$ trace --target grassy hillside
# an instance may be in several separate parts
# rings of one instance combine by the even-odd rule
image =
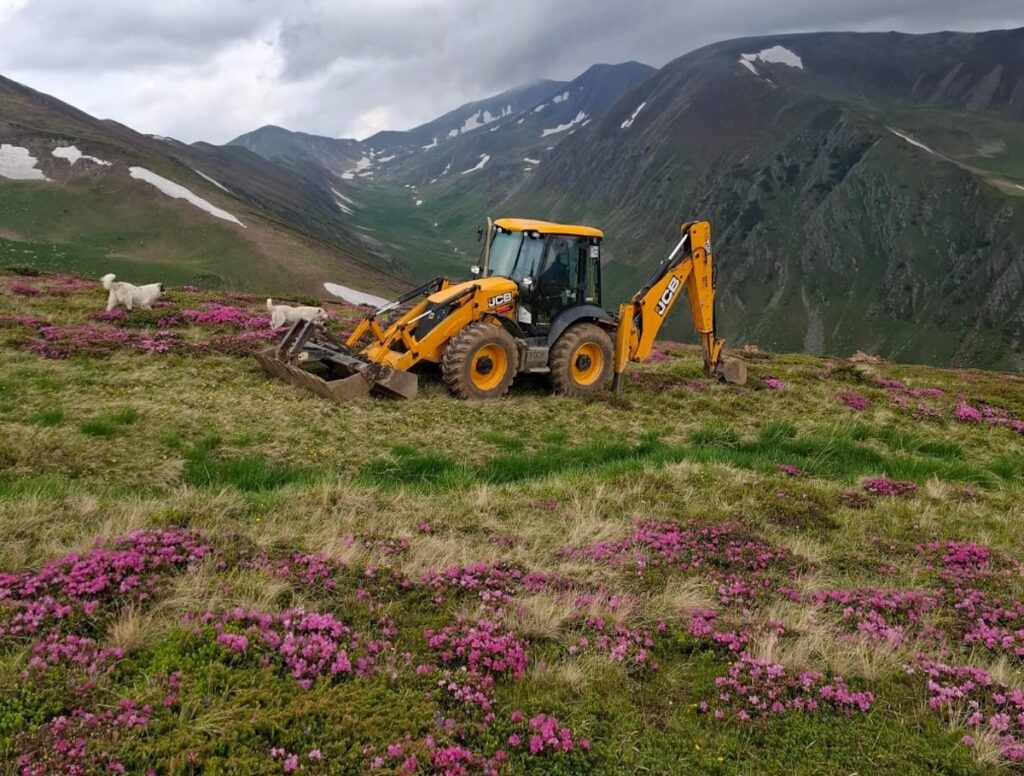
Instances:
[[[518,381],[507,399],[491,403],[457,402],[427,373],[418,399],[333,405],[266,378],[246,352],[269,338],[258,297],[177,287],[153,312],[99,316],[105,296],[94,280],[0,274],[0,621],[0,762],[42,774],[81,764],[83,773],[481,773],[978,773],[999,771],[1024,757],[1024,616],[1020,524],[1024,513],[1024,381],[1019,376],[747,352],[751,380],[745,388],[707,383],[690,348],[663,342],[651,363],[632,367],[624,395],[584,401],[551,396],[543,381]],[[355,311],[334,306],[331,327],[349,329]]]
[[[110,271],[141,281],[147,278],[250,290],[269,287],[294,293],[321,294],[325,279],[386,293],[406,285],[395,262],[370,250],[360,240],[330,187],[267,161],[243,148],[185,144],[140,134],[113,122],[101,121],[55,99],[0,77],[0,142],[29,151],[45,180],[26,181],[0,177],[0,260],[42,268],[100,275]],[[135,166],[155,173],[229,215],[226,220],[131,176]],[[70,146],[88,157],[72,162],[53,153]]]

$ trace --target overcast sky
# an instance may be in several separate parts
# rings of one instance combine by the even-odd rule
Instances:
[[[99,117],[115,119],[143,132],[221,143],[266,123],[337,137],[364,137],[380,129],[408,129],[468,101],[538,78],[571,79],[593,63],[638,60],[658,67],[698,46],[733,37],[773,33],[821,30],[973,31],[1024,26],[1024,0],[514,0],[158,0],[0,0],[0,74],[55,96]]]

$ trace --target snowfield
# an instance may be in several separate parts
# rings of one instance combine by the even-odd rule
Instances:
[[[65,159],[73,166],[78,160],[83,159],[102,166],[111,166],[110,162],[100,159],[96,157],[83,154],[75,145],[56,148],[52,151],[52,155],[57,158]]]
[[[183,199],[198,208],[220,219],[232,222],[240,226],[245,227],[235,216],[215,206],[206,200],[196,195],[188,189],[145,168],[133,166],[129,168],[129,173],[132,178],[144,181],[155,187],[167,196],[177,199]]]
[[[646,105],[646,101],[644,101],[636,108],[629,118],[622,122],[620,128],[624,130],[630,128],[639,114]]]
[[[482,169],[486,165],[490,158],[490,154],[482,154],[479,163],[473,167],[463,171],[460,173],[463,175]]]
[[[230,194],[231,192],[223,185],[211,177],[207,175],[201,171],[197,169],[193,168],[194,172],[207,181],[214,185],[218,188]]]
[[[573,120],[568,123],[559,125],[557,127],[543,130],[541,137],[543,138],[548,136],[566,131],[574,126],[583,122],[587,119],[587,114],[581,110]]]
[[[36,168],[37,159],[31,155],[28,149],[3,143],[0,147],[0,177],[16,180],[28,180],[49,181],[41,169]]]
[[[567,90],[561,94],[554,97],[552,101],[556,104],[566,101],[569,99],[570,92]]]
[[[738,62],[760,78],[760,74],[752,63],[758,62],[782,64],[799,69],[803,69],[802,59],[792,51],[781,46],[775,46],[750,54],[741,54]]]
[[[343,173],[341,177],[346,180],[353,180],[357,175],[361,175],[373,165],[373,159],[365,155],[361,159],[357,161],[356,166]]]
[[[540,160],[535,160],[524,156],[523,161],[529,164],[536,165],[540,163]]]

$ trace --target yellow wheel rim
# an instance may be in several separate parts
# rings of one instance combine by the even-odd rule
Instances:
[[[578,347],[571,357],[571,372],[574,382],[580,385],[591,385],[598,380],[604,369],[604,354],[601,348],[595,343],[584,343]]]
[[[509,367],[507,354],[504,348],[496,344],[489,344],[482,347],[474,354],[470,366],[470,378],[475,388],[481,391],[491,391],[500,385],[505,377]]]

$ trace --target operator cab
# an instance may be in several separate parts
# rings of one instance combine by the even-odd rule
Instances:
[[[596,228],[524,219],[503,218],[495,221],[483,269],[475,266],[474,271],[488,277],[492,276],[507,277],[518,284],[518,321],[526,332],[536,334],[545,331],[559,312],[568,307],[585,304],[601,306],[600,244],[604,233]]]

